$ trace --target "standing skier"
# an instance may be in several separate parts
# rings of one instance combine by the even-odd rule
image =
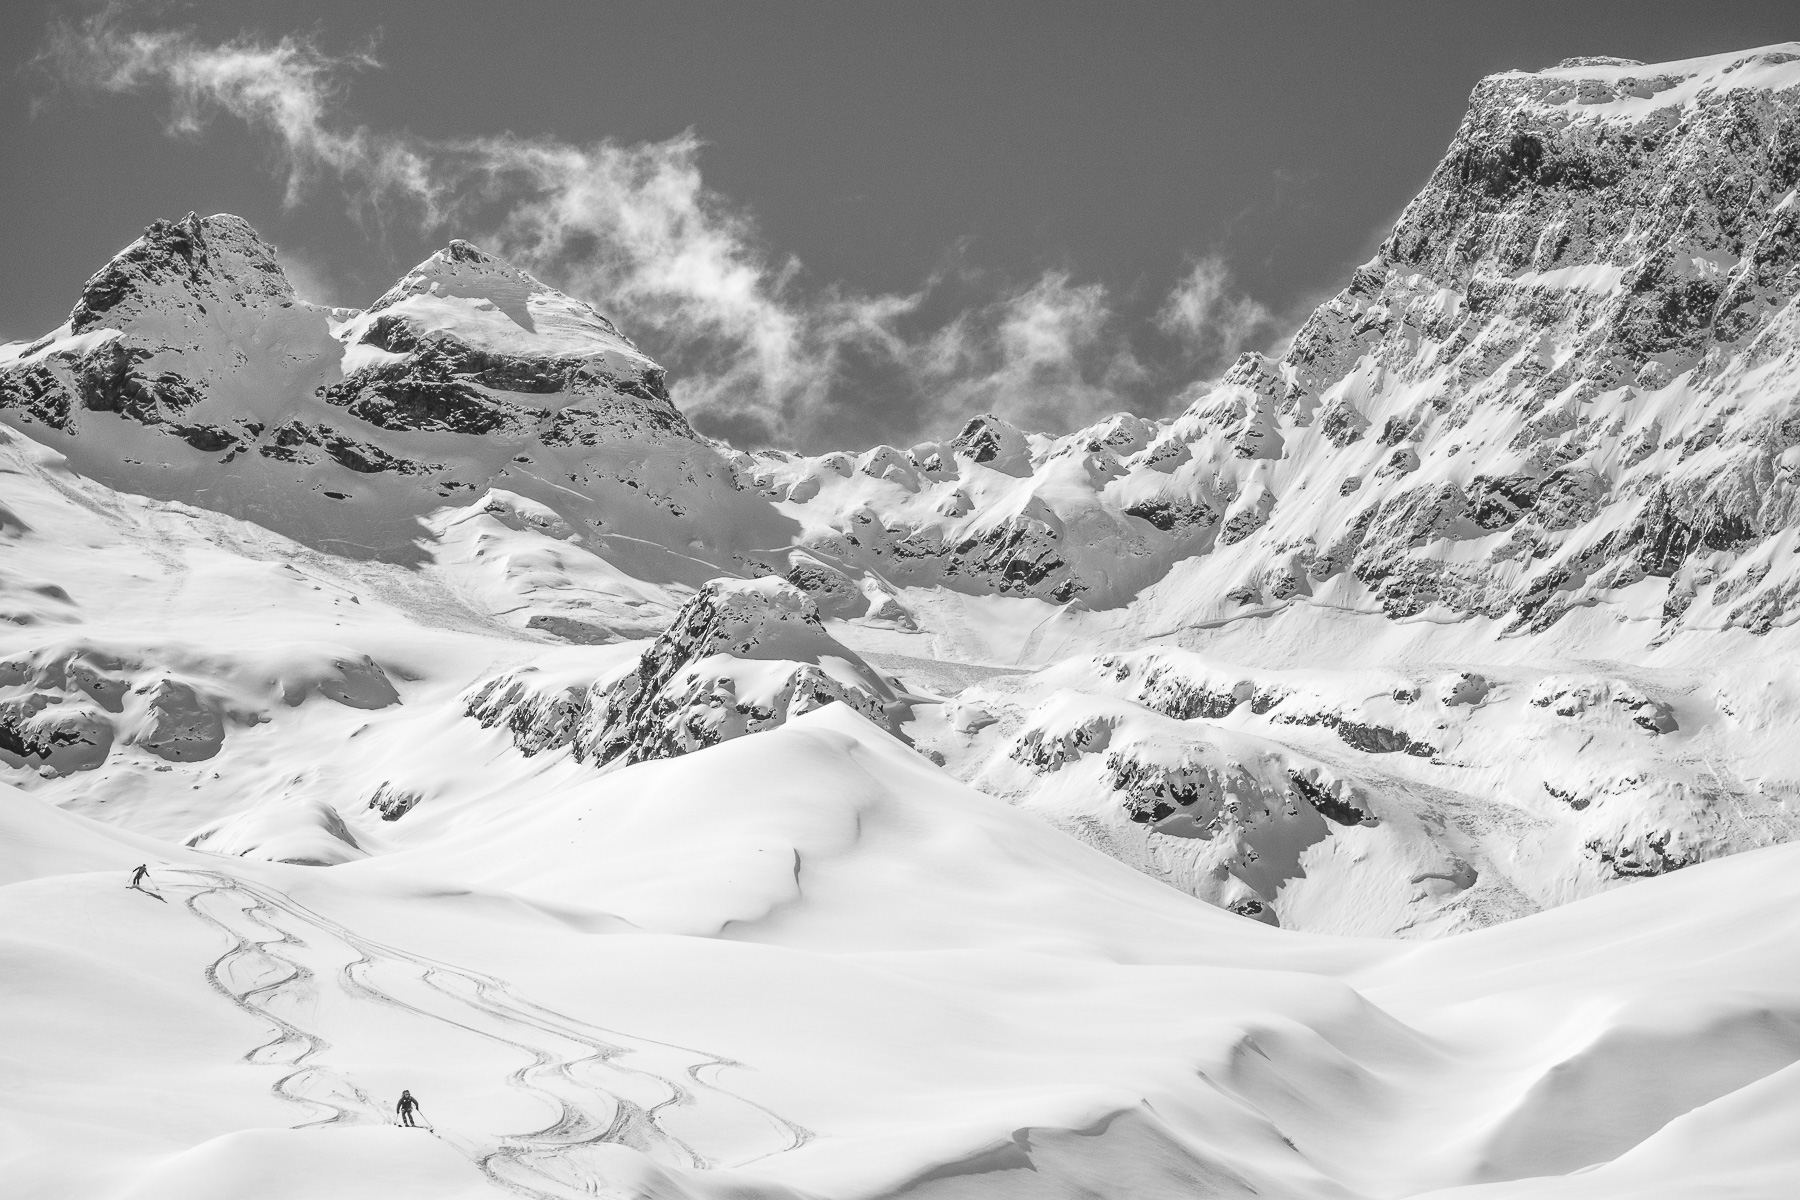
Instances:
[[[128,885],[130,889],[137,890],[166,904],[166,899],[143,885],[148,882],[148,865],[140,865],[135,870]]]
[[[415,1127],[414,1115],[419,1112],[419,1105],[408,1089],[403,1091],[397,1105],[396,1111],[402,1125],[406,1127]]]

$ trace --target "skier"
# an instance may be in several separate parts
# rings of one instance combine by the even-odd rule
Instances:
[[[396,1108],[401,1124],[406,1127],[415,1127],[414,1115],[419,1112],[419,1105],[408,1089],[403,1091]]]
[[[144,883],[149,883],[149,865],[140,865],[139,869],[131,874],[131,882],[125,884],[133,891],[142,892],[158,903],[170,903],[155,892],[149,891],[148,887],[144,887]]]

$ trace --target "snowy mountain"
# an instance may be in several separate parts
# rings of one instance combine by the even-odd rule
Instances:
[[[971,780],[1188,892],[1267,920],[1341,933],[1435,933],[1503,920],[1631,879],[1793,836],[1794,759],[1767,746],[1794,718],[1781,677],[1743,637],[1785,628],[1793,517],[1783,432],[1795,391],[1794,100],[1800,67],[1780,48],[1656,68],[1586,61],[1483,80],[1447,156],[1374,260],[1305,324],[1279,362],[1252,353],[1169,421],[1121,415],[1064,437],[1028,434],[983,416],[943,443],[827,455],[746,454],[696,436],[667,398],[662,372],[597,311],[463,242],[452,242],[362,311],[327,311],[295,299],[269,247],[236,217],[159,222],[87,283],[67,325],[0,361],[0,397],[19,427],[96,484],[239,517],[331,556],[402,566],[481,629],[599,646],[661,635],[644,659],[531,663],[529,642],[460,703],[472,719],[512,729],[519,749],[624,764],[770,727],[824,699],[849,702]],[[35,649],[16,667],[0,752],[54,774],[112,770],[112,744],[207,756],[236,720],[221,673],[117,675],[64,647]],[[777,577],[800,590],[841,641],[777,655],[683,644],[716,617],[707,603],[765,595],[725,581]],[[1334,821],[1308,791],[1317,776],[1364,795]],[[1110,703],[1068,728],[1063,688]],[[115,704],[76,677],[104,669]],[[332,660],[380,670],[367,648]],[[1703,684],[1721,655],[1743,667]],[[906,688],[949,704],[899,704]]]
[[[885,679],[824,629],[813,601],[785,579],[766,577],[753,581],[716,579],[703,587],[638,659],[583,687],[544,688],[539,666],[504,675],[479,686],[468,700],[467,714],[488,727],[503,722],[526,755],[567,746],[577,761],[590,757],[599,765],[625,765],[692,752],[735,737],[767,730],[828,704],[840,702],[875,723],[892,728],[903,704],[893,680]]]
[[[1792,846],[1800,832],[1800,574],[1800,44],[1654,66],[1596,58],[1481,80],[1447,154],[1373,259],[1273,357],[1251,353],[1161,421],[1123,414],[1065,436],[1024,432],[986,414],[940,442],[818,455],[741,451],[697,434],[669,398],[663,370],[592,306],[456,240],[360,311],[299,301],[266,242],[231,215],[158,222],[87,281],[65,325],[0,357],[0,948],[13,1104],[1,1145],[20,1196],[608,1195],[674,1197],[1471,1196],[1783,1195],[1793,1185],[1800,1028]],[[401,1086],[421,1095],[437,1137],[383,1126]],[[158,899],[121,886],[142,861]]]
[[[1792,620],[1793,416],[1800,289],[1799,63],[1790,47],[1659,66],[1581,59],[1540,74],[1511,73],[1484,79],[1446,156],[1373,260],[1305,323],[1279,361],[1251,352],[1169,423],[1119,417],[1062,438],[1030,437],[989,416],[942,445],[768,463],[756,479],[766,494],[793,502],[825,549],[896,579],[1118,607],[1177,570],[1212,593],[1202,602],[1184,588],[1177,618],[1188,621],[1313,600],[1406,618],[1433,610],[1541,630],[1582,605],[1634,612],[1639,594],[1662,589],[1661,630],[1731,627],[1763,632]]]
[[[766,507],[732,503],[737,483],[721,450],[696,438],[665,394],[662,371],[589,307],[458,241],[431,257],[363,312],[331,311],[295,299],[270,249],[238,218],[189,216],[179,223],[158,222],[90,280],[67,325],[0,360],[0,404],[85,475],[125,491],[206,506],[338,554],[417,562],[422,517],[478,502],[494,487],[548,506],[632,576],[697,584],[741,565],[733,550],[783,536],[788,523]]]

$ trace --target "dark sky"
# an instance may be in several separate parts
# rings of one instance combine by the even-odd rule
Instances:
[[[694,129],[706,184],[750,217],[771,259],[798,258],[807,287],[906,293],[948,260],[1018,286],[1049,269],[1105,288],[1125,334],[1149,322],[1196,256],[1222,259],[1238,289],[1286,320],[1335,287],[1371,249],[1442,153],[1476,79],[1495,70],[1545,67],[1568,55],[1606,53],[1653,61],[1746,48],[1800,36],[1794,0],[1763,3],[1057,3],[684,3],[491,3],[240,1],[133,9],[142,27],[192,26],[200,40],[303,32],[336,52],[373,40],[382,68],[355,74],[339,101],[351,122],[436,139],[508,132],[574,143],[660,141]],[[73,92],[27,66],[52,16],[88,9],[12,0],[0,7],[0,50],[10,61],[0,94],[0,339],[36,336],[64,319],[82,279],[156,216],[233,211],[313,268],[316,298],[361,305],[446,238],[446,230],[354,224],[331,183],[286,209],[270,143],[225,117],[191,139],[168,138],[156,96]],[[679,374],[680,354],[638,336]],[[633,315],[593,295],[629,331]]]

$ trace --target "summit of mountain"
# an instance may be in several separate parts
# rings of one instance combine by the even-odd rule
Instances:
[[[436,540],[429,515],[474,503],[493,486],[558,508],[585,538],[616,542],[640,576],[697,583],[737,568],[747,540],[774,534],[784,523],[771,512],[722,503],[737,488],[727,458],[694,433],[667,396],[662,369],[590,306],[459,240],[426,259],[365,311],[330,310],[296,299],[270,248],[239,217],[190,215],[180,222],[157,222],[89,281],[68,325],[0,357],[0,405],[30,434],[66,455],[81,473],[123,491],[193,503],[257,523],[328,552],[414,563],[430,560]],[[693,544],[699,555],[663,550]]]

